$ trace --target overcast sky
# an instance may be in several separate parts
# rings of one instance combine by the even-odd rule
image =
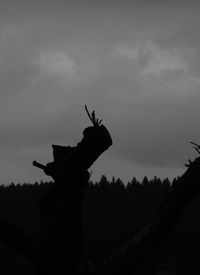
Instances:
[[[74,145],[82,139],[82,130],[90,124],[84,109],[85,103],[90,110],[95,109],[98,117],[103,119],[113,138],[113,147],[99,158],[93,168],[93,179],[97,179],[102,175],[120,177],[125,181],[135,176],[140,179],[145,176],[172,177],[180,175],[184,170],[184,164],[188,159],[196,156],[189,144],[190,140],[200,142],[200,129],[199,125],[200,109],[200,40],[199,32],[200,18],[200,3],[196,1],[132,1],[103,0],[57,1],[19,1],[0,0],[0,156],[1,182],[8,183],[12,181],[19,182],[47,179],[37,168],[32,167],[32,161],[36,160],[46,163],[52,160],[51,144]]]

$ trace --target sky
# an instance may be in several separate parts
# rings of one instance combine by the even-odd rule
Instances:
[[[31,182],[51,179],[42,175],[42,171],[32,166],[33,159],[43,163],[52,162],[52,151],[51,144],[75,145],[82,139],[82,130],[91,124],[84,109],[85,103],[90,110],[95,110],[97,116],[103,120],[103,124],[109,129],[113,139],[113,146],[98,159],[91,169],[93,180],[98,180],[102,174],[118,177],[126,182],[134,176],[140,180],[146,175],[151,178],[155,176],[172,178],[181,175],[185,170],[184,166],[188,158],[194,159],[197,155],[189,143],[191,141],[200,142],[199,118],[200,114],[200,53],[199,18],[200,6],[199,1],[150,1],[103,0],[43,1],[1,0],[0,5],[0,165],[1,176],[0,182],[7,184],[11,182]]]

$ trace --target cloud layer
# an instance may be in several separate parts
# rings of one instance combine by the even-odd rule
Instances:
[[[113,148],[101,158],[96,166],[97,176],[104,170],[111,176],[117,173],[129,177],[134,174],[140,176],[146,171],[150,176],[158,170],[158,175],[173,176],[182,165],[191,151],[188,142],[192,140],[198,142],[200,134],[198,125],[200,92],[200,67],[198,29],[199,18],[197,12],[198,5],[181,2],[180,6],[170,4],[161,5],[156,2],[140,4],[127,1],[122,5],[120,1],[100,2],[97,7],[90,1],[85,1],[86,4],[66,2],[50,3],[45,11],[45,1],[27,6],[20,2],[16,13],[7,8],[2,13],[0,35],[0,124],[1,134],[0,138],[2,178],[6,182],[14,178],[24,181],[38,178],[38,173],[30,168],[33,157],[47,162],[51,156],[50,143],[75,144],[81,139],[81,131],[89,124],[83,107],[86,103],[90,109],[94,109],[111,132],[114,142]]]

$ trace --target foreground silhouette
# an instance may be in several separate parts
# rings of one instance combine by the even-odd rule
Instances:
[[[106,266],[100,268],[98,274],[136,274],[140,274],[151,275],[156,274],[156,262],[162,249],[169,237],[182,214],[192,201],[200,195],[200,188],[199,184],[200,176],[200,156],[192,162],[189,159],[189,164],[185,165],[188,169],[179,179],[161,202],[158,208],[155,212],[152,219],[145,228],[124,246],[115,257],[111,258],[105,265]],[[200,150],[200,146],[197,145],[196,150]]]
[[[34,165],[44,170],[45,173],[53,178],[54,182],[53,186],[39,198],[38,203],[41,222],[41,233],[39,238],[33,238],[25,235],[16,227],[1,215],[0,222],[1,222],[0,231],[2,241],[11,246],[31,261],[38,275],[45,274],[77,274],[81,275],[86,274],[137,274],[138,270],[142,274],[155,274],[155,263],[161,249],[169,237],[179,218],[188,205],[199,195],[200,189],[198,185],[200,164],[200,158],[195,159],[195,161],[189,163],[187,171],[180,178],[175,186],[173,186],[165,198],[160,204],[151,222],[116,254],[116,256],[110,259],[102,266],[93,270],[84,257],[82,246],[82,200],[85,191],[88,185],[89,177],[88,170],[100,155],[112,145],[112,140],[108,131],[95,116],[94,110],[91,116],[86,107],[86,110],[94,126],[86,128],[83,133],[83,139],[78,143],[76,147],[52,145],[53,151],[54,161],[45,165],[39,163],[34,161]],[[199,154],[199,149],[198,145],[194,144]]]
[[[42,218],[41,250],[43,255],[39,257],[42,261],[37,269],[41,270],[41,266],[43,266],[42,274],[47,273],[58,274],[70,272],[70,274],[85,274],[89,272],[88,265],[83,256],[82,241],[82,199],[85,191],[88,185],[89,177],[89,172],[87,171],[99,156],[112,145],[112,140],[108,131],[95,116],[94,110],[91,116],[86,107],[86,110],[94,126],[86,128],[83,132],[83,139],[78,143],[76,147],[53,145],[53,151],[54,161],[44,166],[43,166],[34,161],[34,165],[43,169],[45,173],[53,178],[55,185],[39,200],[41,218]]]

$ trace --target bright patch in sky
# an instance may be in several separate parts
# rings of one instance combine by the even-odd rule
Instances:
[[[165,70],[180,71],[178,70],[187,72],[188,70],[187,64],[182,58],[180,54],[175,50],[170,52],[169,50],[163,50],[156,45],[154,44],[147,44],[145,48],[143,50],[144,54],[148,54],[149,58],[147,66],[143,69],[142,74],[146,75],[150,74],[154,74],[158,76],[160,76]]]
[[[49,52],[42,53],[40,54],[39,59],[39,67],[41,71],[41,74],[46,74],[51,77],[52,76],[62,76],[63,78],[72,77],[75,75],[76,71],[76,65],[74,61],[68,57],[65,53],[61,52],[53,52],[47,51]]]

